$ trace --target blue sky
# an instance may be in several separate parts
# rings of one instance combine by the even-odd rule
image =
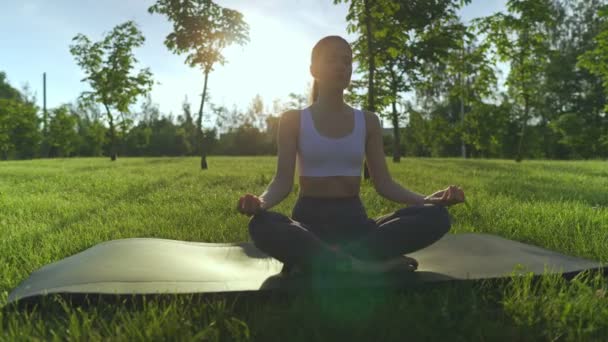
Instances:
[[[163,44],[164,38],[171,30],[170,24],[163,16],[149,14],[146,9],[153,4],[154,0],[107,0],[103,1],[83,0],[23,0],[2,2],[0,14],[0,71],[6,71],[9,82],[18,89],[27,83],[42,106],[42,73],[47,72],[47,107],[52,108],[61,104],[75,101],[81,91],[89,88],[80,81],[84,75],[69,52],[70,40],[79,32],[96,41],[115,26],[128,20],[135,20],[146,38],[144,46],[135,51],[141,67],[150,67],[156,83],[151,96],[163,113],[180,113],[183,100],[186,95],[194,107],[198,109],[204,76],[199,70],[184,65],[185,56],[172,55]],[[317,40],[326,35],[337,34],[352,39],[346,32],[346,5],[333,5],[333,0],[222,0],[218,4],[241,11],[250,27],[250,42],[246,45],[227,48],[224,55],[229,62],[224,66],[218,66],[209,77],[211,103],[245,109],[256,94],[260,94],[269,108],[275,98],[286,99],[290,92],[305,94],[311,78],[308,69],[311,48]],[[487,15],[503,10],[506,0],[474,0],[461,13],[464,20]],[[132,109],[136,111],[140,108],[136,104]]]

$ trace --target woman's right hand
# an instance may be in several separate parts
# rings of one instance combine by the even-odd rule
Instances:
[[[240,197],[238,202],[237,209],[240,213],[245,214],[243,215],[251,216],[255,214],[259,211],[262,210],[262,206],[263,202],[259,197],[251,194],[247,194]]]
[[[425,202],[428,203],[437,204],[447,206],[465,202],[465,196],[464,192],[459,186],[452,185],[447,188],[443,190],[438,191],[430,195],[425,198]]]

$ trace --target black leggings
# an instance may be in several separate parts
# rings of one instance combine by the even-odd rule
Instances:
[[[257,248],[287,265],[300,265],[307,267],[317,262],[344,261],[345,254],[368,260],[375,260],[393,258],[422,249],[432,244],[449,231],[451,225],[448,211],[444,206],[430,205],[419,207],[406,207],[376,219],[368,218],[364,207],[359,197],[337,199],[300,197],[293,209],[291,218],[279,213],[270,211],[261,211],[252,217],[249,224],[249,233]]]

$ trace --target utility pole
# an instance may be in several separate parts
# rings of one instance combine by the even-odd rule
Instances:
[[[43,75],[43,131],[46,136],[47,124],[47,116],[46,97],[46,72],[44,72]]]
[[[41,154],[43,158],[49,157],[48,134],[48,115],[46,101],[46,72],[43,72],[43,128],[42,132],[43,138],[40,150]]]
[[[462,48],[462,56],[461,60],[462,62],[460,82],[461,86],[460,96],[461,94],[460,105],[461,123],[464,131],[464,110],[465,90],[465,86],[467,83],[465,80],[466,76],[465,69],[466,66],[465,61],[465,43],[463,35]],[[462,158],[466,159],[466,147],[463,136],[461,139],[461,152]]]

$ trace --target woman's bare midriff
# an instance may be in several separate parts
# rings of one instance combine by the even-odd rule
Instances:
[[[357,176],[342,176],[320,177],[311,177],[299,176],[299,197],[315,197],[332,198],[353,197],[359,195],[361,177]]]

